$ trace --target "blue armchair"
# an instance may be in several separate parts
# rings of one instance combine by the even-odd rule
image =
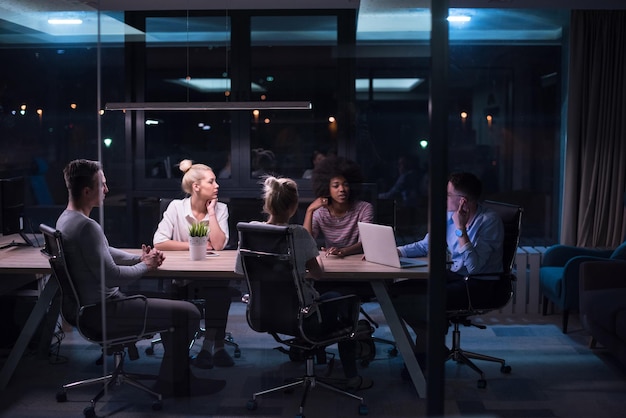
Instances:
[[[547,314],[548,303],[550,302],[562,310],[563,315],[562,326],[562,332],[567,333],[568,320],[570,310],[579,310],[579,267],[581,263],[588,261],[614,259],[626,261],[626,241],[614,250],[605,250],[562,245],[555,245],[548,248],[543,256],[540,271],[540,290],[543,296],[543,315]]]

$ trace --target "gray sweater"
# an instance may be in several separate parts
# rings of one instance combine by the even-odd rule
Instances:
[[[57,220],[56,228],[62,232],[65,254],[68,270],[76,285],[82,305],[102,302],[102,289],[101,282],[104,277],[104,297],[108,298],[116,296],[119,292],[119,286],[128,284],[139,278],[148,271],[147,265],[141,261],[141,257],[109,246],[108,241],[99,224],[94,220],[77,211],[65,210]]]

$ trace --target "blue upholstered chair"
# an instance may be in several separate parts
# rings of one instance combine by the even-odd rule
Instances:
[[[543,296],[543,315],[547,314],[548,303],[552,303],[561,310],[563,314],[562,329],[563,333],[567,333],[568,320],[570,310],[579,310],[579,267],[581,263],[588,261],[614,259],[619,260],[626,260],[626,241],[614,250],[607,250],[561,245],[555,245],[548,248],[543,256],[540,271],[540,290]]]

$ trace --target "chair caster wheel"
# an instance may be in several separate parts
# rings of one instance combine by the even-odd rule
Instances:
[[[234,353],[234,357],[236,358],[240,358],[241,356],[241,350],[239,349],[235,349]]]
[[[358,413],[360,416],[368,415],[369,410],[368,409],[367,405],[363,404],[362,404],[359,406]]]
[[[500,370],[501,372],[502,373],[507,374],[511,373],[511,366],[507,365],[503,365]]]
[[[477,382],[477,386],[479,389],[483,389],[486,388],[487,384],[486,380],[484,379],[479,379]]]
[[[389,350],[388,353],[390,357],[397,357],[398,353],[398,349],[397,348],[393,348]]]
[[[153,347],[149,347],[145,349],[145,353],[148,355],[154,355],[154,349]]]
[[[57,402],[61,403],[67,401],[67,393],[64,391],[59,391],[61,392],[57,392],[56,397]]]
[[[249,400],[246,405],[247,409],[252,411],[257,409],[258,408],[258,404],[256,400]]]
[[[84,416],[87,418],[92,418],[96,417],[95,408],[92,406],[88,406],[90,407],[86,407],[83,411]]]
[[[152,405],[152,410],[155,411],[159,411],[163,409],[163,406],[162,401],[155,401]]]

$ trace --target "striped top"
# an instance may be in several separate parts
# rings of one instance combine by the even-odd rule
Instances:
[[[325,240],[325,245],[327,248],[334,247],[341,248],[349,246],[360,241],[357,222],[373,222],[374,213],[372,204],[364,201],[355,201],[350,209],[341,217],[333,217],[327,207],[320,207],[313,213],[312,222],[312,234],[315,239],[322,233]]]

